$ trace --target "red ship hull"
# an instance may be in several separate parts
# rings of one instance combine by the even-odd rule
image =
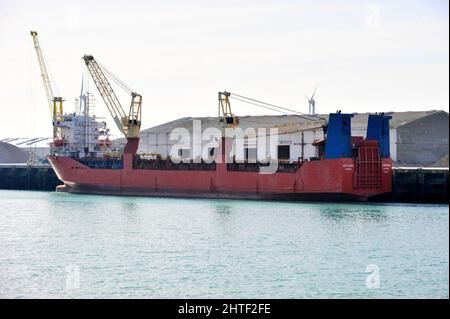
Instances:
[[[354,200],[365,201],[372,197],[390,193],[392,189],[392,160],[388,158],[381,159],[378,172],[378,178],[379,182],[376,187],[364,185],[357,182],[359,172],[357,168],[357,159],[351,158],[328,159],[304,162],[295,172],[279,172],[272,174],[262,174],[258,172],[236,171],[227,171],[227,164],[218,163],[215,170],[186,170],[134,169],[132,163],[132,154],[125,154],[122,169],[97,169],[91,168],[70,157],[62,156],[48,156],[49,160],[59,179],[63,181],[64,185],[58,186],[57,191],[65,191],[78,193],[124,195],[212,198],[295,200]]]

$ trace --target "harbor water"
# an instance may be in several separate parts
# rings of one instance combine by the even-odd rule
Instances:
[[[80,195],[46,192],[0,190],[0,297],[5,298],[422,298],[449,298],[449,205],[312,203],[290,203],[255,201],[179,199]]]

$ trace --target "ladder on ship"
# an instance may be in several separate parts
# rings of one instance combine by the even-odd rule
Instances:
[[[356,160],[356,169],[355,188],[381,188],[382,185],[381,180],[382,169],[381,164],[380,152],[378,144],[378,141],[370,140],[364,140],[358,148],[358,154]]]

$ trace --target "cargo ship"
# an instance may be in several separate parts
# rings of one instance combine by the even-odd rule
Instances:
[[[389,144],[389,117],[382,115],[369,115],[368,136],[364,138],[350,136],[352,114],[330,114],[326,138],[316,143],[317,147],[322,149],[323,157],[316,160],[283,164],[279,163],[278,170],[272,174],[261,174],[258,169],[263,163],[226,163],[225,159],[216,163],[173,163],[168,159],[140,159],[136,154],[138,139],[128,139],[122,159],[82,159],[66,156],[53,155],[48,158],[58,177],[65,184],[57,187],[57,191],[97,194],[215,198],[285,200],[314,200],[335,201],[348,200],[365,201],[392,192],[392,161],[388,156]],[[224,158],[230,148],[231,140],[222,137],[221,145]]]
[[[239,118],[232,113],[229,101],[230,92],[219,92],[219,111],[218,118],[222,131],[214,161],[187,161],[175,162],[169,157],[144,158],[137,153],[140,133],[142,96],[133,90],[90,55],[82,57],[87,69],[120,132],[125,136],[126,143],[122,149],[112,149],[112,144],[107,137],[101,140],[100,131],[109,131],[90,118],[88,106],[83,114],[87,118],[83,127],[86,142],[80,151],[81,142],[74,143],[75,137],[80,135],[77,128],[83,119],[76,116],[67,116],[63,111],[63,98],[53,96],[51,84],[36,32],[31,31],[52,116],[54,137],[48,161],[63,184],[57,187],[57,191],[96,194],[185,197],[248,199],[297,200],[358,200],[363,201],[390,193],[392,189],[392,161],[389,154],[389,116],[382,114],[369,114],[367,137],[351,136],[351,124],[352,114],[332,113],[323,125],[323,138],[314,142],[318,157],[285,162],[272,158],[267,161],[244,162],[238,161],[231,155],[233,140],[225,134],[226,129],[239,126]],[[128,112],[124,110],[111,85],[110,79],[131,95],[131,103]],[[269,174],[264,173],[264,168],[275,163],[277,168]],[[88,136],[92,130],[97,134],[93,139]]]

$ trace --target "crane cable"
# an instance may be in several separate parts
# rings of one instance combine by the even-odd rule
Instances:
[[[101,67],[102,71],[105,73],[117,84],[128,93],[130,94],[134,92],[136,92],[135,91],[121,80],[113,73],[109,70],[102,64],[97,60],[96,59],[97,64]]]
[[[235,100],[250,104],[256,106],[266,109],[274,111],[281,113],[285,113],[285,112],[278,109],[267,106],[261,105],[247,100],[236,97],[231,96],[229,97]],[[296,112],[295,113],[296,115]]]
[[[263,108],[276,111],[282,113],[287,111],[305,119],[311,120],[325,120],[325,119],[317,116],[313,116],[303,113],[287,108],[268,103],[251,98],[240,95],[235,93],[231,93],[230,97],[236,100],[257,106]]]

